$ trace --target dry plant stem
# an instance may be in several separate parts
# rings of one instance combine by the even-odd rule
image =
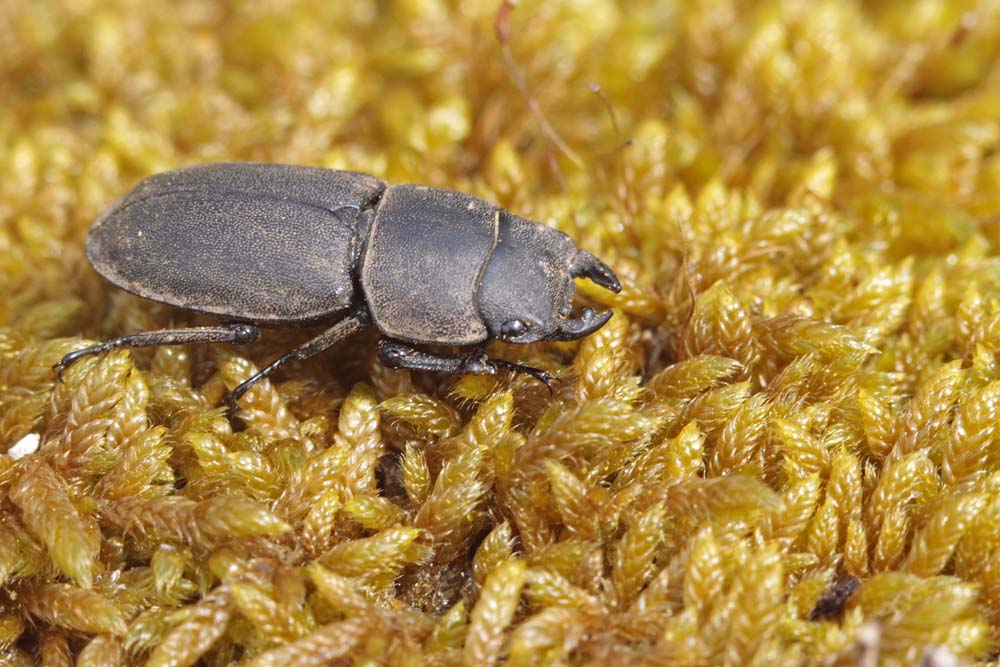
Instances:
[[[510,47],[510,15],[516,6],[513,0],[503,0],[497,14],[495,25],[495,34],[500,44],[503,59],[512,79],[528,106],[532,114],[546,138],[550,141],[580,169],[584,166],[583,161],[566,143],[545,117],[536,99],[531,95],[523,76],[514,59]]]

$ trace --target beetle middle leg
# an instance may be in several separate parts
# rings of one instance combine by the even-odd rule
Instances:
[[[213,327],[193,327],[181,329],[170,329],[138,333],[117,338],[96,345],[71,352],[65,355],[53,368],[61,381],[63,372],[75,361],[85,356],[99,354],[123,347],[140,347],[202,343],[229,343],[241,345],[252,342],[259,337],[260,331],[257,326],[247,323],[234,323]]]
[[[551,392],[554,379],[551,375],[539,369],[502,360],[489,358],[483,349],[479,348],[471,354],[460,356],[451,356],[423,351],[399,341],[384,338],[379,341],[378,352],[380,360],[390,368],[428,371],[448,373],[463,373],[495,375],[498,368],[525,373],[534,377],[545,384]]]
[[[370,319],[366,310],[362,309],[333,325],[295,349],[279,357],[255,374],[240,384],[225,396],[224,400],[228,405],[230,414],[236,413],[237,401],[255,384],[276,371],[288,362],[295,360],[303,360],[314,355],[363,330],[369,323]]]

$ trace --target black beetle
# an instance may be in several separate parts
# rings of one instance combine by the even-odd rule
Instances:
[[[367,174],[310,167],[254,163],[220,163],[190,167],[150,176],[93,222],[86,244],[86,255],[97,272],[116,286],[147,299],[223,318],[229,322],[220,326],[153,331],[122,337],[67,354],[55,368],[60,372],[80,357],[120,347],[212,342],[248,343],[258,338],[261,326],[329,325],[322,333],[272,363],[234,389],[228,398],[231,406],[255,383],[290,360],[310,357],[374,323],[382,335],[377,349],[381,360],[390,367],[446,372],[495,373],[498,367],[528,373],[549,385],[552,378],[542,370],[486,357],[485,345],[491,338],[516,343],[578,339],[595,331],[611,317],[610,311],[599,314],[586,307],[578,317],[572,317],[573,277],[585,277],[610,290],[620,292],[620,283],[610,268],[558,231],[510,213],[474,196],[420,185],[389,185]],[[454,355],[428,350],[427,345],[464,348]]]

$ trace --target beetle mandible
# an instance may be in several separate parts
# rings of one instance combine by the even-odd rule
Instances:
[[[575,317],[571,306],[575,277],[585,277],[616,293],[622,288],[612,270],[561,232],[518,216],[471,195],[421,185],[389,185],[368,174],[311,167],[260,163],[217,163],[184,168],[151,176],[95,219],[86,242],[86,255],[96,271],[111,283],[140,297],[222,318],[221,326],[160,330],[125,336],[67,354],[55,367],[59,373],[78,358],[116,348],[210,342],[248,343],[258,339],[261,327],[326,325],[320,334],[280,357],[235,388],[227,397],[231,407],[254,384],[293,359],[305,359],[374,324],[380,333],[378,356],[388,367],[445,372],[496,374],[498,368],[527,373],[551,386],[552,377],[540,369],[487,357],[484,346],[491,338],[518,344],[579,339],[602,327],[612,314],[585,308]],[[454,354],[430,350],[428,346],[458,348]]]

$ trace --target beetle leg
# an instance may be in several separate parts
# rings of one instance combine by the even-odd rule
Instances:
[[[369,323],[368,311],[362,310],[341,320],[297,348],[279,357],[255,374],[237,386],[230,392],[225,395],[223,400],[228,404],[230,416],[237,411],[237,401],[255,384],[276,371],[288,362],[295,360],[303,360],[314,355],[363,330]]]
[[[543,370],[529,366],[515,363],[500,359],[491,359],[490,361],[494,364],[509,371],[523,373],[529,375],[545,385],[549,391],[550,395],[554,393],[554,385],[556,381],[555,377]]]
[[[379,341],[378,350],[379,358],[386,366],[396,369],[405,369],[449,373],[496,374],[496,367],[486,356],[484,351],[480,349],[470,355],[458,356],[450,356],[423,351],[396,340],[383,338]]]
[[[170,329],[139,333],[116,338],[96,345],[71,352],[64,356],[53,368],[61,382],[64,370],[78,359],[90,355],[99,354],[122,347],[139,347],[201,343],[222,343],[245,344],[256,340],[261,332],[255,325],[246,323],[234,323],[228,325],[213,327],[194,327],[182,329]]]
[[[398,341],[383,338],[379,342],[379,358],[387,367],[450,373],[463,373],[495,375],[498,368],[528,374],[545,384],[552,393],[554,379],[551,375],[539,369],[499,359],[490,359],[481,348],[472,354],[463,356],[450,356],[431,353],[420,350]]]

